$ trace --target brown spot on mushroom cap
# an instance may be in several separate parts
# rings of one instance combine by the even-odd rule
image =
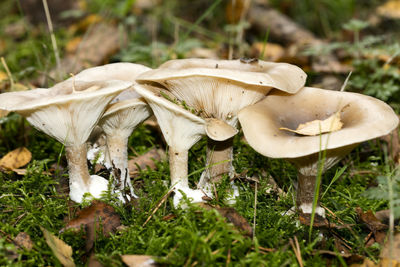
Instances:
[[[371,97],[355,93],[332,91],[315,88],[305,87],[295,95],[291,95],[277,91],[274,91],[264,99],[256,104],[239,111],[239,120],[242,126],[247,142],[258,152],[266,156],[276,158],[295,158],[313,154],[325,149],[332,149],[349,146],[387,134],[397,126],[399,119],[390,107],[386,103]],[[341,117],[344,124],[341,130],[319,136],[300,136],[293,133],[279,130],[280,127],[295,128],[301,123],[317,119],[325,119],[348,104],[348,107],[342,111]]]

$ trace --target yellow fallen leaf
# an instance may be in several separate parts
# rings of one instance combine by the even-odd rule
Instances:
[[[65,47],[66,52],[71,54],[76,52],[82,40],[82,37],[79,36],[72,39],[73,40],[68,41]]]
[[[15,83],[11,89],[10,91],[25,91],[29,89],[28,87],[20,83]]]
[[[0,72],[0,82],[7,81],[8,80],[8,76],[5,72],[1,71]]]
[[[21,147],[7,153],[4,157],[0,159],[0,167],[11,170],[20,168],[21,167],[27,164],[31,161],[32,157],[31,153],[28,149],[24,147]]]
[[[385,2],[385,3],[377,8],[377,13],[381,16],[394,19],[400,19],[400,0],[392,0]]]
[[[153,260],[152,256],[144,255],[122,255],[121,257],[123,262],[128,266],[131,267],[147,267],[156,266],[155,263],[154,258]]]
[[[300,135],[313,136],[325,133],[333,132],[341,129],[343,125],[343,122],[341,122],[341,115],[340,117],[341,111],[345,108],[342,108],[342,109],[336,112],[325,120],[315,120],[308,122],[299,125],[296,130],[293,130],[288,128],[282,127],[278,129],[283,130],[284,130],[296,133]]]
[[[286,53],[287,53],[283,47],[278,44],[272,43],[256,42],[252,45],[251,49],[252,53],[255,57],[260,57],[262,53],[263,55],[263,60],[274,61],[278,61],[284,57]]]
[[[40,227],[42,231],[45,238],[46,242],[58,260],[60,261],[63,266],[68,267],[74,267],[75,265],[72,256],[72,248],[63,241],[55,236],[43,227]]]
[[[0,109],[0,118],[2,118],[8,115],[9,113],[9,111],[3,110]]]

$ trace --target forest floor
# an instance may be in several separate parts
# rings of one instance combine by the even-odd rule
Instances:
[[[216,197],[206,205],[187,204],[187,209],[174,208],[169,190],[169,166],[165,156],[167,148],[156,122],[149,120],[136,129],[129,140],[130,169],[137,198],[122,205],[110,192],[98,200],[76,204],[69,199],[67,167],[63,145],[32,127],[25,119],[17,114],[1,112],[0,117],[0,238],[0,266],[61,266],[125,266],[146,266],[139,263],[151,259],[161,266],[377,266],[400,265],[400,240],[398,220],[400,216],[400,141],[398,128],[390,135],[361,144],[322,177],[321,203],[326,212],[326,224],[310,226],[302,224],[294,211],[297,182],[295,167],[284,160],[267,158],[254,151],[246,142],[241,131],[234,139],[235,184],[241,193],[232,207],[226,204],[226,189],[231,185],[228,176],[216,190]],[[233,59],[245,57],[296,64],[308,74],[306,85],[339,91],[348,77],[344,90],[373,96],[387,102],[399,115],[400,109],[400,49],[398,32],[400,28],[400,1],[393,0],[388,2],[347,0],[339,1],[274,1],[246,1],[110,0],[48,1],[53,31],[49,31],[42,1],[19,1],[5,0],[0,2],[0,92],[6,92],[48,87],[88,67],[119,61],[139,63],[153,68],[170,59],[195,57]],[[189,178],[192,188],[198,182],[206,161],[206,139],[202,139],[189,150]],[[91,173],[108,174],[96,163],[90,166]],[[395,259],[390,261],[390,249]]]

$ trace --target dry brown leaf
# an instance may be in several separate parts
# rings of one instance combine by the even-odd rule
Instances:
[[[81,20],[77,23],[70,26],[68,30],[70,34],[71,33],[72,34],[78,31],[85,31],[92,25],[100,22],[104,19],[102,17],[96,14],[90,14],[82,20]]]
[[[230,207],[225,207],[213,206],[209,204],[203,203],[198,203],[199,206],[209,210],[215,209],[222,217],[226,218],[228,222],[232,223],[236,228],[242,232],[247,236],[251,237],[253,234],[253,230],[252,228],[245,218],[237,212],[234,208]]]
[[[28,87],[20,83],[16,83],[16,85],[15,83],[11,89],[10,87],[10,91],[25,91],[29,89]]]
[[[393,243],[392,247],[391,248],[391,243],[387,240],[382,250],[381,251],[380,257],[382,260],[387,259],[385,260],[390,261],[389,259],[395,260],[398,263],[396,264],[400,264],[400,235],[399,233],[394,236]],[[392,252],[389,251],[392,249]],[[391,252],[391,256],[390,254]]]
[[[145,169],[147,166],[151,169],[156,169],[156,163],[154,162],[160,161],[166,158],[165,150],[153,148],[144,154],[129,160],[128,163],[128,167],[130,175],[136,175],[141,169]]]
[[[156,263],[152,256],[144,255],[122,255],[121,257],[123,262],[130,267],[147,267],[156,266]]]
[[[72,257],[72,248],[63,241],[52,234],[49,231],[42,227],[40,227],[44,235],[46,242],[49,246],[58,260],[60,261],[63,266],[68,267],[73,267],[76,265],[75,264]]]
[[[8,115],[9,113],[9,111],[3,110],[0,109],[0,118],[2,118]]]
[[[341,116],[340,116],[342,109],[341,109],[326,119],[324,120],[315,120],[308,122],[299,125],[296,130],[293,130],[288,128],[282,127],[278,129],[283,130],[284,130],[296,133],[300,135],[313,136],[321,134],[326,133],[337,131],[341,129],[343,125],[341,121]]]
[[[392,0],[385,2],[385,3],[377,8],[377,13],[381,16],[393,19],[400,19],[400,0]]]
[[[248,11],[250,4],[250,0],[238,0],[234,1],[228,1],[227,4],[225,12],[228,23],[233,24],[239,23],[241,19],[244,18]]]
[[[7,81],[8,81],[8,76],[5,72],[1,71],[0,72],[0,82]]]
[[[60,73],[62,74],[77,73],[85,68],[99,65],[105,62],[115,53],[120,49],[121,43],[126,39],[126,35],[118,30],[117,26],[100,22],[101,23],[94,24],[79,44],[79,47],[74,54],[68,54],[61,62],[61,70],[56,68],[50,71],[49,77],[58,77]],[[44,84],[47,77],[43,76],[34,83],[40,84]]]
[[[194,48],[186,54],[186,57],[191,58],[203,58],[214,59],[218,59],[218,55],[216,50],[214,49],[198,47]]]
[[[284,48],[280,45],[278,44],[272,43],[254,42],[251,48],[252,57],[257,58],[259,58],[263,53],[263,57],[259,59],[270,61],[279,61],[284,57],[286,52]]]
[[[371,260],[367,258],[365,258],[364,262],[361,264],[353,264],[349,266],[352,267],[400,267],[400,263],[394,260],[390,261],[389,259],[382,259],[377,263],[375,263]]]
[[[82,41],[82,37],[81,36],[77,36],[79,37],[76,37],[67,42],[65,49],[66,52],[69,53],[75,53],[77,50],[81,41]]]
[[[90,206],[78,212],[77,217],[68,222],[66,226],[59,231],[63,232],[69,229],[79,230],[82,228],[86,231],[87,235],[86,246],[86,251],[89,251],[93,246],[94,241],[96,237],[96,233],[101,232],[106,236],[107,236],[111,233],[115,232],[116,228],[121,224],[119,215],[115,211],[113,207],[103,202],[96,200],[94,200]]]
[[[356,208],[356,212],[361,222],[364,223],[373,234],[373,239],[369,238],[366,241],[366,246],[369,246],[376,242],[377,242],[382,245],[385,240],[386,236],[386,230],[388,229],[388,225],[384,224],[375,217],[371,210],[364,212],[360,207]]]
[[[32,250],[33,247],[33,243],[30,237],[27,233],[23,232],[20,232],[13,240],[15,244],[22,248],[24,248],[29,251]]]
[[[2,158],[0,160],[0,167],[9,170],[17,169],[27,164],[31,161],[32,155],[30,151],[26,148],[24,147],[20,147],[8,153]]]
[[[95,254],[93,253],[92,253],[89,258],[87,265],[89,267],[103,267],[103,266],[100,261],[99,262]]]

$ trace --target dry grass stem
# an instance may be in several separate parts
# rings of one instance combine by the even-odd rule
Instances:
[[[147,224],[157,211],[161,206],[167,199],[169,195],[173,192],[174,187],[172,187],[162,198],[155,208],[152,212],[151,214],[146,220],[142,226],[143,227]]]

